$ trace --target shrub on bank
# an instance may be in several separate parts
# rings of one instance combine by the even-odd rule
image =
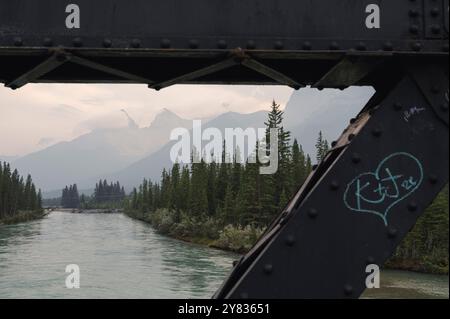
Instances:
[[[149,223],[160,233],[175,238],[198,243],[207,244],[213,247],[225,250],[243,253],[247,252],[254,244],[263,233],[263,229],[254,227],[249,225],[245,227],[229,225],[224,228],[220,220],[211,217],[203,216],[192,217],[187,214],[166,209],[159,209],[155,211],[146,213],[131,211],[126,212],[129,216]]]
[[[10,217],[0,219],[0,225],[3,224],[7,225],[8,224],[14,224],[26,222],[42,218],[45,216],[45,212],[42,210],[38,210],[34,211],[21,211]]]
[[[222,249],[229,250],[242,253],[249,251],[263,233],[264,231],[263,229],[254,227],[249,225],[244,227],[238,226],[228,225],[220,232],[219,239],[214,243],[214,247]]]

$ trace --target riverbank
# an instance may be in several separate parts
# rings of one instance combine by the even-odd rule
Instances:
[[[124,212],[120,209],[63,209],[59,211],[69,211],[70,213],[79,214],[113,214],[122,213]]]
[[[132,218],[148,223],[159,233],[181,241],[198,244],[225,251],[241,254],[248,252],[263,233],[263,229],[250,226],[242,227],[229,225],[227,226],[221,225],[219,221],[211,218],[192,218],[182,213],[178,213],[172,212],[166,209],[160,209],[155,212],[149,213],[144,213],[136,211],[125,210],[124,214]]]
[[[129,211],[125,210],[124,214],[130,217],[150,224],[158,233],[183,241],[207,246],[213,248],[236,253],[243,254],[249,251],[253,245],[263,233],[263,229],[259,229],[249,226],[246,227],[226,226],[221,225],[216,221],[210,218],[196,220],[182,214],[177,214],[166,209],[160,209],[155,212],[149,213],[144,213],[136,211]],[[448,275],[448,259],[443,261],[435,261],[428,256],[424,256],[415,259],[402,257],[397,254],[394,256],[384,265],[386,269],[410,271],[427,274],[444,275]]]
[[[0,219],[0,225],[8,225],[21,223],[30,221],[43,218],[44,217],[50,213],[50,211],[46,210],[42,210],[40,211],[27,211],[19,212],[13,216],[5,218]]]

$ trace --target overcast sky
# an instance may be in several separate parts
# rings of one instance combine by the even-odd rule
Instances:
[[[150,125],[155,115],[165,107],[180,116],[188,119],[211,117],[230,111],[248,113],[260,110],[268,110],[273,98],[284,107],[292,93],[291,88],[275,86],[176,86],[157,92],[149,89],[144,85],[96,85],[41,84],[30,85],[15,91],[2,87],[0,89],[0,156],[13,156],[24,155],[60,141],[67,141],[97,128],[127,126],[127,121],[120,109],[125,109],[141,127]]]

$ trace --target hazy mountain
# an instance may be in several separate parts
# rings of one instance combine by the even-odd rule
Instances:
[[[19,157],[15,156],[8,156],[0,155],[0,162],[6,162],[8,163],[13,161]]]
[[[62,187],[70,183],[78,183],[79,189],[91,189],[100,178],[106,178],[110,180],[118,180],[129,189],[139,184],[144,177],[159,181],[162,169],[171,167],[170,151],[175,142],[169,141],[170,133],[176,127],[192,128],[192,121],[182,119],[165,108],[155,119],[149,127],[139,128],[134,120],[124,111],[129,123],[129,127],[97,130],[69,142],[58,143],[43,150],[13,161],[13,166],[19,169],[24,174],[31,173],[38,186],[45,191],[55,191],[47,194],[57,194]],[[294,92],[285,110],[285,126],[303,146],[305,151],[315,157],[315,143],[320,129],[330,142],[337,138],[348,124],[349,119],[356,115],[374,92],[369,88],[351,88],[345,91],[331,90],[322,91],[305,89]],[[267,116],[267,110],[249,114],[243,114],[231,112],[223,114],[211,120],[203,120],[203,129],[214,127],[224,132],[225,128],[256,128],[263,127]]]
[[[154,181],[159,181],[160,179],[163,168],[171,169],[172,165],[170,157],[170,150],[177,141],[172,141],[156,152],[131,165],[125,169],[107,177],[109,180],[118,180],[129,190],[140,183],[144,177],[152,179]],[[264,122],[266,119],[267,113],[263,111],[249,114],[243,114],[231,112],[223,114],[203,124],[202,125],[202,129],[213,128],[218,128],[224,136],[224,132],[226,128],[240,128],[244,129],[249,128],[257,128],[264,127]]]
[[[70,141],[56,144],[45,149],[15,160],[12,164],[24,174],[30,173],[37,185],[45,191],[59,190],[67,184],[80,182],[92,178],[99,178],[120,170],[126,167],[160,148],[168,142],[170,131],[177,127],[187,127],[191,126],[191,121],[182,119],[165,108],[155,119],[149,127],[139,128],[131,118],[129,118],[129,126],[122,128],[104,129],[96,130]],[[92,184],[86,187],[92,188]]]
[[[364,87],[352,87],[344,91],[334,90],[324,90],[322,91],[305,89],[294,92],[287,105],[285,111],[285,125],[291,132],[292,138],[296,138],[303,147],[305,151],[315,158],[315,144],[320,131],[322,131],[325,137],[330,143],[338,138],[349,123],[350,119],[356,116],[374,93],[373,89]]]
[[[285,127],[292,132],[292,139],[296,138],[303,146],[305,151],[315,158],[315,145],[320,129],[330,142],[337,138],[348,124],[350,118],[356,116],[372,95],[374,90],[367,88],[351,88],[345,91],[331,90],[322,91],[307,89],[294,92],[285,109]],[[143,178],[148,178],[159,182],[163,168],[170,169],[173,164],[170,160],[170,151],[175,142],[170,142],[158,151],[131,165],[125,169],[107,177],[112,180],[118,180],[129,189],[140,184]],[[264,127],[268,112],[262,111],[250,114],[230,113],[223,114],[203,125],[203,129],[210,127],[217,127],[223,132],[226,127],[232,128],[239,127],[245,129],[251,127],[255,128]]]

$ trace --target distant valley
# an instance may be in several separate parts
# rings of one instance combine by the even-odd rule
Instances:
[[[24,174],[31,173],[37,186],[43,190],[44,198],[55,197],[66,184],[77,183],[80,189],[88,194],[92,192],[92,188],[99,179],[118,180],[128,191],[139,184],[144,177],[158,181],[163,168],[170,168],[172,164],[169,157],[170,150],[174,142],[169,141],[170,133],[174,128],[181,127],[192,130],[192,121],[180,117],[165,108],[148,127],[139,128],[130,117],[128,127],[96,130],[68,142],[59,143],[42,150],[17,159],[0,156],[0,160],[9,161]],[[326,94],[315,90],[307,89],[294,92],[285,108],[285,126],[311,156],[315,156],[315,144],[319,131],[323,132],[325,138],[331,141],[337,138],[348,123],[349,119],[355,116],[360,110],[362,105],[369,99],[373,92],[371,88],[351,88],[343,92],[332,90]],[[263,127],[267,115],[264,110],[256,113],[244,114],[231,112],[220,115],[210,120],[204,120],[203,128],[215,127],[223,131],[226,127],[256,128]]]

